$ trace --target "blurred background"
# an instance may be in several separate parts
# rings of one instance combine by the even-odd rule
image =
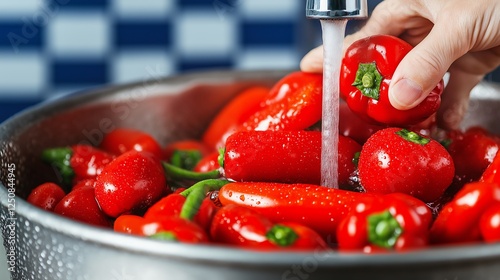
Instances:
[[[101,85],[137,81],[148,77],[172,75],[204,69],[298,69],[300,59],[307,51],[321,43],[320,21],[305,19],[305,0],[71,0],[1,0],[0,5],[0,122],[20,110],[45,100]],[[349,31],[356,29],[360,22],[349,24]],[[373,7],[378,1],[369,0]]]
[[[101,85],[137,81],[148,77],[172,75],[203,69],[297,69],[301,58],[307,51],[321,43],[320,21],[305,19],[305,0],[70,0],[1,0],[0,5],[0,122],[18,111],[42,101]],[[350,33],[359,28],[362,22],[350,21],[346,32]],[[371,9],[381,1],[368,0]],[[489,75],[488,79],[493,79],[495,75]]]

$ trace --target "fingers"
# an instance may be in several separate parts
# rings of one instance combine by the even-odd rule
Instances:
[[[438,127],[448,130],[453,129],[458,129],[461,122],[468,108],[470,91],[483,79],[484,75],[471,74],[458,70],[450,70],[450,79],[448,84],[445,89],[445,91],[442,95],[442,102],[437,114]]]
[[[427,37],[408,53],[398,66],[393,76],[389,89],[389,99],[393,107],[402,110],[410,109],[416,106],[426,98],[430,92],[442,78],[453,62],[464,54],[469,50],[467,42],[462,42],[450,26],[452,24],[445,24],[441,23],[435,25]]]
[[[394,1],[386,0],[376,6],[365,26],[359,31],[351,35],[345,37],[344,44],[344,50],[355,41],[370,36],[380,34],[385,34],[397,36],[404,32],[408,26],[407,22],[412,18],[418,14],[422,13],[426,10],[420,6],[420,1],[408,0],[405,1],[399,0]],[[323,68],[323,47],[321,46],[312,50],[304,56],[300,63],[301,70],[307,72],[322,72]]]
[[[306,54],[302,59],[300,63],[300,69],[305,72],[320,73],[323,71],[323,46],[320,46],[313,49]]]

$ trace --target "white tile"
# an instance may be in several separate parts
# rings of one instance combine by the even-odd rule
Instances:
[[[23,15],[28,17],[28,19],[36,14],[43,12],[43,0],[0,0],[0,18],[13,17],[17,17]]]
[[[239,0],[240,7],[239,5],[240,12],[245,18],[260,19],[274,20],[291,19],[298,16],[305,16],[305,1],[301,0]],[[302,11],[302,14],[299,13]]]
[[[92,56],[99,57],[105,55],[110,48],[111,33],[109,20],[106,15],[100,12],[95,13],[89,12],[80,12],[76,13],[68,13],[60,14],[51,21],[48,27],[47,36],[48,46],[54,56],[58,57],[71,56]]]
[[[175,67],[173,58],[163,51],[153,51],[148,50],[144,51],[130,51],[118,53],[113,61],[111,72],[112,83],[120,83],[137,81],[141,81],[154,78],[166,76],[174,72]]]
[[[129,0],[112,0],[112,6],[114,10],[120,17],[125,18],[146,18],[155,17],[159,18],[168,16],[172,11],[174,7],[174,1],[170,0],[143,0],[139,1]]]
[[[27,97],[32,97],[36,96],[45,89],[47,75],[46,62],[43,56],[37,53],[30,53],[24,52],[21,54],[14,54],[11,52],[0,52],[0,96],[4,93],[8,92],[13,93],[26,93],[32,95]],[[21,98],[26,96],[18,96]]]
[[[298,69],[299,65],[300,58],[297,53],[293,50],[289,49],[252,49],[244,51],[239,55],[237,56],[236,67],[240,69]]]
[[[233,52],[237,45],[237,25],[233,16],[228,16],[221,18],[215,13],[208,13],[201,11],[190,11],[181,15],[178,21],[176,21],[174,30],[176,41],[175,39],[176,48],[181,55],[187,57],[201,55],[207,55],[226,56]]]

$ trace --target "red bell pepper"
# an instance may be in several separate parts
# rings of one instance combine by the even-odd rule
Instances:
[[[397,194],[390,194],[381,196],[368,202],[364,201],[360,202],[353,207],[353,211],[342,220],[337,229],[338,246],[340,250],[362,250],[366,252],[372,252],[374,248],[390,250],[403,250],[421,247],[428,245],[428,237],[429,229],[432,219],[432,213],[425,203],[409,195],[399,193]]]
[[[374,123],[396,126],[405,126],[415,124],[425,120],[438,110],[444,85],[442,79],[425,99],[417,106],[409,110],[398,110],[391,105],[388,96],[389,84],[398,65],[401,61],[412,48],[410,44],[396,37],[388,35],[376,35],[356,41],[346,49],[342,64],[340,74],[340,89],[341,95],[346,101],[352,111],[365,119]]]
[[[115,156],[97,148],[87,145],[76,145],[69,147],[63,147],[46,149],[42,153],[42,159],[57,169],[61,177],[62,183],[66,185],[72,185],[81,180],[92,178],[94,178],[102,172],[103,168],[111,162],[115,158]]]
[[[487,242],[496,242],[500,241],[500,202],[497,202],[488,207],[483,213],[480,218],[479,223],[480,230],[482,239]]]
[[[119,215],[147,209],[168,192],[165,174],[160,161],[150,153],[132,150],[119,156],[105,167],[100,175],[96,177],[95,188],[95,197],[103,211],[108,215],[112,217],[118,217]]]
[[[251,131],[234,133],[227,139],[224,154],[223,169],[225,177],[237,181],[250,181],[296,183],[320,184],[321,178],[321,132],[296,130],[297,131]],[[353,139],[339,135],[338,157],[339,185],[344,186],[349,185],[349,179],[356,167],[353,161],[355,154],[361,150],[361,146]]]
[[[66,195],[63,189],[58,185],[54,183],[48,182],[40,185],[34,188],[28,196],[27,201],[33,205],[48,211],[53,211],[56,206]]]
[[[294,222],[302,224],[316,231],[324,237],[335,236],[336,229],[339,223],[352,209],[354,205],[358,203],[360,199],[371,199],[373,195],[306,184],[287,184],[255,182],[232,182],[222,187],[219,192],[219,199],[222,205],[236,204],[254,209],[258,212],[267,217],[276,223],[287,222]]]
[[[480,218],[487,208],[500,201],[500,186],[494,183],[478,182],[473,182],[465,185],[455,196],[450,202],[445,205],[435,220],[431,228],[430,235],[432,243],[456,243],[477,241],[481,240],[480,225]]]
[[[240,129],[242,124],[248,119],[250,115],[263,108],[265,104],[266,98],[269,92],[269,88],[260,86],[257,86],[246,89],[235,97],[218,112],[203,134],[202,139],[207,146],[215,150],[223,147],[228,136]]]
[[[94,188],[89,186],[90,187],[82,187],[75,189],[70,192],[61,200],[59,202],[54,209],[54,213],[61,215],[68,218],[89,224],[102,227],[111,227],[111,220],[100,208],[95,198]]]
[[[321,119],[322,103],[322,83],[323,79],[321,74],[300,72],[293,72],[284,77],[274,85],[265,99],[265,106],[248,117],[248,118],[242,125],[242,130],[303,130],[315,124]]]
[[[139,216],[131,215],[121,215],[116,220],[114,224],[114,231],[119,232],[163,240],[176,241],[186,243],[208,243],[208,238],[206,232],[198,225],[188,220],[175,216],[170,216],[159,219],[153,219],[143,218]]]
[[[118,128],[105,135],[99,147],[108,152],[117,156],[129,151],[133,150],[141,152],[141,151],[148,152],[152,154],[159,159],[163,159],[163,151],[159,143],[155,140],[153,136],[145,132],[138,130],[126,128]]]
[[[408,130],[397,128],[387,128],[377,132],[371,136],[363,146],[359,158],[358,166],[360,183],[368,193],[384,193],[400,192],[414,196],[426,202],[431,202],[439,198],[451,184],[454,176],[454,166],[452,158],[446,150],[439,142]]]
[[[313,250],[315,249],[324,250],[328,248],[326,242],[320,237],[318,233],[307,227],[297,223],[284,223],[274,224],[269,219],[252,209],[237,205],[228,205],[223,207],[218,211],[213,220],[210,231],[210,235],[213,241],[224,244],[233,245],[240,247],[267,250],[277,249],[298,250]]]

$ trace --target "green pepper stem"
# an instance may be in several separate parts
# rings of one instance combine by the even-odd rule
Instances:
[[[208,179],[198,182],[192,186],[181,193],[181,195],[185,196],[186,200],[184,203],[180,213],[180,217],[191,221],[198,211],[202,203],[208,192],[219,190],[230,181],[219,179]]]
[[[71,167],[70,160],[73,154],[73,150],[69,147],[60,147],[56,148],[52,148],[43,150],[41,156],[42,160],[49,164],[57,170],[61,176],[61,180],[64,185],[71,185],[75,174],[73,168]]]
[[[425,145],[430,142],[430,139],[422,136],[419,134],[415,132],[411,131],[407,129],[402,129],[396,132],[396,134],[400,136],[404,139],[413,143],[421,145]]]
[[[292,228],[283,225],[277,224],[272,227],[266,234],[266,238],[273,243],[278,245],[282,247],[286,247],[291,245],[297,240],[298,236],[298,235]]]
[[[359,89],[361,93],[367,97],[372,98],[378,101],[380,94],[380,88],[383,78],[379,71],[378,71],[375,63],[361,63],[358,65],[358,69],[356,73],[355,79],[352,85]]]
[[[394,247],[398,238],[402,234],[403,230],[400,224],[388,210],[382,212],[369,215],[367,220],[368,224],[368,241],[373,244],[377,245],[381,247],[390,249]]]
[[[184,179],[188,180],[199,181],[209,179],[216,179],[221,177],[221,174],[219,170],[215,170],[207,172],[196,172],[189,170],[184,169],[173,165],[166,162],[162,162],[163,167],[165,171],[170,178],[179,179]]]

